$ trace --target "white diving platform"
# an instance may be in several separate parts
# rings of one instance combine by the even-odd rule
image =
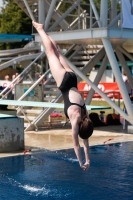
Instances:
[[[112,28],[113,29],[107,28],[92,28],[94,29],[76,30],[72,30],[60,32],[49,32],[49,34],[59,45],[60,43],[67,44],[72,44],[97,45],[103,45],[102,39],[104,38],[108,38],[110,41],[112,45],[118,45],[131,46],[133,43],[132,29],[128,29]],[[41,42],[41,39],[39,35],[37,34],[35,34],[35,41],[37,42]]]

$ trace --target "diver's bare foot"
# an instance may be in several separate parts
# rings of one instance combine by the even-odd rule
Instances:
[[[33,26],[35,27],[37,31],[42,30],[44,29],[44,25],[42,24],[40,24],[34,21],[32,21]]]

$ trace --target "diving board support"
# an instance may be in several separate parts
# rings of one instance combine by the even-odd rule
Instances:
[[[49,116],[55,108],[49,107],[47,108],[45,108],[37,118],[27,127],[26,127],[25,131],[29,131],[34,129],[37,130],[38,130],[38,127],[42,124],[44,123],[44,116],[46,120],[47,116],[48,118]],[[55,103],[60,102],[63,100],[62,94],[59,94],[55,101]],[[63,106],[64,108],[64,105]]]
[[[108,28],[110,28],[115,27],[118,22],[119,19],[120,21],[121,15],[120,13],[109,23]]]
[[[93,0],[90,0],[90,4],[93,10],[95,16],[98,24],[99,26],[100,28],[101,26],[100,17],[99,16],[95,5]]]
[[[52,0],[52,3],[51,1],[50,7],[48,13],[46,17],[45,24],[45,31],[47,31],[50,21],[52,17],[52,15],[54,11],[57,0]]]
[[[127,129],[129,134],[133,134],[133,125],[129,125],[128,127],[127,125]]]
[[[35,21],[36,21],[34,16],[27,2],[27,0],[23,0],[26,7],[32,20]]]
[[[116,18],[117,14],[117,0],[112,0],[111,3],[111,21],[112,21]],[[117,27],[117,24],[115,22],[114,27]]]
[[[84,67],[82,70],[83,73],[86,74],[90,72],[93,66],[95,66],[100,60],[101,59],[104,57],[105,53],[105,49],[103,48],[101,49],[100,50],[96,55],[95,53],[95,56],[90,60],[89,61]]]
[[[44,24],[44,28],[45,26],[45,9],[46,11],[45,6],[45,0],[38,0],[38,21],[39,23]]]
[[[96,77],[94,81],[94,84],[97,85],[98,85],[102,77],[104,71],[105,71],[107,65],[108,59],[106,54],[101,65],[99,69]],[[91,101],[95,92],[91,87],[91,91],[90,89],[89,94],[87,97],[85,102],[87,103],[85,104],[90,104]]]
[[[47,70],[47,72],[42,75],[32,86],[28,89],[27,90],[18,100],[19,101],[23,100],[36,86],[40,83],[43,79],[50,71],[51,70]]]
[[[127,112],[132,119],[133,121],[133,110],[132,106],[131,101],[127,92],[127,90],[122,78],[118,64],[118,63],[114,54],[114,52],[111,44],[109,40],[110,39],[104,38],[103,37],[102,41],[104,45],[108,58],[112,67],[113,72],[114,72],[116,79],[118,83],[118,85],[122,94],[123,100],[124,100],[127,111]]]
[[[133,61],[133,56],[129,53],[122,47],[121,46],[117,46],[118,49],[125,55],[130,59]]]
[[[100,19],[101,25],[100,23],[101,27],[107,27],[108,11],[108,0],[101,0],[101,8],[100,15]]]
[[[2,114],[0,114],[0,153],[14,152],[17,151],[24,150],[24,120],[15,116],[8,115]]]
[[[69,14],[80,4],[81,0],[78,0],[74,3],[73,3],[71,7],[58,19],[48,30],[49,32],[53,30],[55,28],[61,23],[63,19],[65,19],[68,15]]]
[[[124,70],[125,71],[128,78],[130,84],[133,89],[133,78],[131,74],[130,70],[124,57],[121,51],[117,48],[116,49],[116,53],[120,61],[120,63],[121,63]]]

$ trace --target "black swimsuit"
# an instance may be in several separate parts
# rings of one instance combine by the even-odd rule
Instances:
[[[61,91],[63,96],[64,102],[64,112],[67,118],[69,118],[67,112],[68,108],[72,105],[76,105],[84,109],[85,113],[86,111],[85,104],[83,105],[82,106],[76,103],[71,103],[69,99],[69,91],[72,87],[77,88],[77,79],[76,75],[72,72],[66,72],[63,79],[61,84],[59,88]]]

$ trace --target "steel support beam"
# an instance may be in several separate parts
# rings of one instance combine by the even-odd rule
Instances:
[[[57,8],[55,13],[54,11],[52,17],[56,22],[61,16],[62,16],[60,12],[58,12]],[[67,29],[69,25],[69,23],[65,20],[63,20],[60,24],[61,28],[65,30],[67,30]],[[49,10],[50,4],[49,0],[45,0],[45,10]]]
[[[132,120],[133,120],[133,110],[132,106],[131,101],[127,92],[127,90],[122,78],[118,63],[115,56],[114,51],[109,40],[110,39],[104,38],[103,37],[102,41],[106,51],[106,53],[110,62],[111,66],[117,82],[123,98],[127,111]]]
[[[95,53],[95,56],[86,64],[82,70],[82,71],[85,75],[89,72],[91,71],[92,67],[93,67],[104,57],[105,53],[105,51],[103,47],[96,55]]]
[[[121,16],[121,13],[119,13],[110,23],[108,26],[108,28],[111,28],[115,26],[116,28],[118,25],[118,23],[117,26],[115,24],[119,22],[117,21],[120,20]]]
[[[43,79],[44,78],[47,76],[50,71],[51,70],[47,70],[47,72],[46,72],[34,83],[33,84],[20,98],[17,100],[19,101],[23,100],[36,86],[40,83]]]
[[[97,21],[99,27],[101,27],[101,24],[99,16],[94,2],[93,0],[90,0],[90,4],[92,8]]]
[[[35,18],[27,2],[27,0],[23,0],[25,5],[27,9],[31,19],[35,21]]]
[[[67,56],[74,48],[75,47],[78,45],[74,44],[67,50],[68,51],[64,54]]]
[[[92,12],[92,8],[90,4],[90,28],[92,28],[93,21]]]
[[[73,52],[69,58],[70,61],[77,53],[83,49],[83,48],[82,44],[81,47],[80,45],[78,49],[74,51],[74,54]]]
[[[49,33],[51,31],[55,28],[57,27],[55,26],[58,26],[61,22],[61,21],[67,17],[69,13],[70,13],[80,4],[81,0],[77,0],[64,14],[48,29]]]
[[[52,2],[51,2],[49,10],[45,21],[45,31],[47,31],[49,24],[53,14],[56,4],[57,0],[52,0]]]
[[[102,63],[100,68],[99,69],[96,77],[94,81],[94,84],[97,86],[101,79],[104,71],[105,71],[108,61],[107,55],[105,55],[105,56]],[[91,87],[91,90],[90,90],[88,95],[86,99],[86,104],[90,104],[91,101],[95,92]]]
[[[108,21],[107,22],[108,18],[108,0],[101,0],[101,6],[100,13],[100,17],[101,27],[107,27]]]
[[[115,0],[111,0],[111,22],[117,15],[117,1]],[[114,27],[117,27],[117,25],[116,23]]]
[[[116,49],[116,53],[120,61],[120,63],[121,63],[124,70],[125,71],[128,78],[130,84],[133,89],[133,78],[128,66],[126,61],[123,55],[119,49],[117,47]]]
[[[38,22],[45,25],[45,0],[38,0]]]
[[[44,123],[44,117],[46,119],[52,112],[52,111],[56,109],[54,108],[47,108],[43,111],[42,111],[40,115],[24,130],[27,131],[28,131],[37,129],[39,126],[40,125],[43,123]],[[63,99],[62,94],[59,94],[55,101],[54,102],[54,103],[58,103],[62,101]]]
[[[118,49],[124,54],[131,60],[133,61],[133,56],[122,47],[121,46],[117,46],[117,50]]]

